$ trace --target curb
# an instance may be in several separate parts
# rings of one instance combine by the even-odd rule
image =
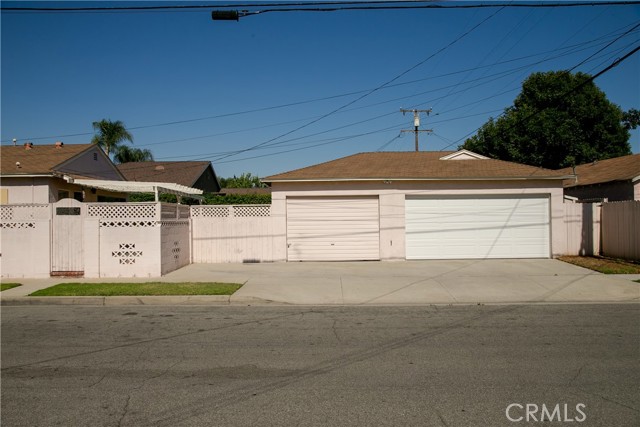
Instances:
[[[238,305],[265,304],[273,303],[273,301],[265,300],[253,297],[237,297],[233,298],[229,295],[210,295],[202,296],[195,295],[191,296],[122,296],[100,297],[2,297],[0,300],[0,305],[5,306],[58,305],[78,305],[101,306],[144,305],[229,305],[233,304]]]

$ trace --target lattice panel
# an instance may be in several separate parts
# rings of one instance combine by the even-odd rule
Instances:
[[[17,221],[39,219],[45,220],[50,218],[51,209],[49,204],[31,204],[27,205],[6,205],[0,206],[0,220],[6,221],[11,220]]]
[[[223,218],[230,217],[230,206],[218,206],[215,205],[211,206],[191,206],[191,213],[193,217]]]
[[[0,220],[6,221],[7,220],[12,220],[13,218],[13,208],[9,206],[0,206]]]
[[[119,221],[100,221],[100,227],[105,228],[120,228],[127,227],[138,228],[155,227],[159,225],[159,223],[155,221],[143,221],[123,220]]]
[[[35,229],[36,227],[36,223],[30,222],[17,222],[19,223],[11,222],[2,222],[4,223],[0,223],[0,229]]]
[[[129,203],[125,204],[113,203],[106,203],[102,204],[88,204],[88,216],[104,218],[156,218],[156,204],[137,204]]]
[[[119,243],[119,251],[112,251],[112,258],[119,258],[119,264],[124,265],[131,265],[136,263],[136,258],[143,257],[143,251],[135,250],[136,246],[135,243]]]
[[[244,206],[241,205],[237,206],[233,206],[234,217],[270,217],[270,205],[248,205]]]

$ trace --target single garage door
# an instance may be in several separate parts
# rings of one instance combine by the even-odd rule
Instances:
[[[406,259],[459,259],[508,258],[548,258],[550,254],[550,238],[549,201],[548,197],[532,197],[528,198],[516,197],[452,197],[448,198],[406,198]]]
[[[379,260],[379,206],[377,197],[296,197],[287,199],[287,233],[288,261],[338,261],[361,260]]]

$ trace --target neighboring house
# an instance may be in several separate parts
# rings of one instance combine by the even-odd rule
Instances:
[[[68,197],[87,202],[106,201],[125,201],[127,196],[122,193],[84,187],[73,183],[75,179],[93,179],[115,181],[123,181],[124,177],[101,149],[93,144],[64,144],[60,142],[53,145],[41,145],[26,143],[22,146],[0,146],[1,167],[0,174],[0,203],[7,204],[52,203]]]
[[[576,177],[564,181],[564,195],[587,201],[604,200],[613,201],[640,200],[640,154],[636,154],[598,161],[574,167]],[[564,174],[573,174],[573,168],[570,167],[557,171]]]
[[[283,219],[281,258],[291,261],[351,260],[454,259],[469,258],[546,258],[565,253],[566,247],[562,182],[571,176],[566,173],[492,159],[464,150],[456,152],[385,152],[363,153],[265,178],[272,186],[272,215]]]
[[[220,191],[220,185],[218,179],[210,162],[204,161],[193,161],[161,162],[149,161],[147,162],[134,162],[121,164],[117,165],[120,172],[125,176],[128,181],[153,182],[162,183],[160,182],[173,183],[202,190],[205,193],[215,193]]]

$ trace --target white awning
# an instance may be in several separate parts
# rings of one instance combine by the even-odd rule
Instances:
[[[155,193],[157,202],[159,194],[173,194],[180,197],[187,197],[199,200],[203,199],[202,194],[202,190],[173,183],[159,182],[120,181],[84,179],[71,179],[68,181],[81,186],[116,192],[131,193]]]

